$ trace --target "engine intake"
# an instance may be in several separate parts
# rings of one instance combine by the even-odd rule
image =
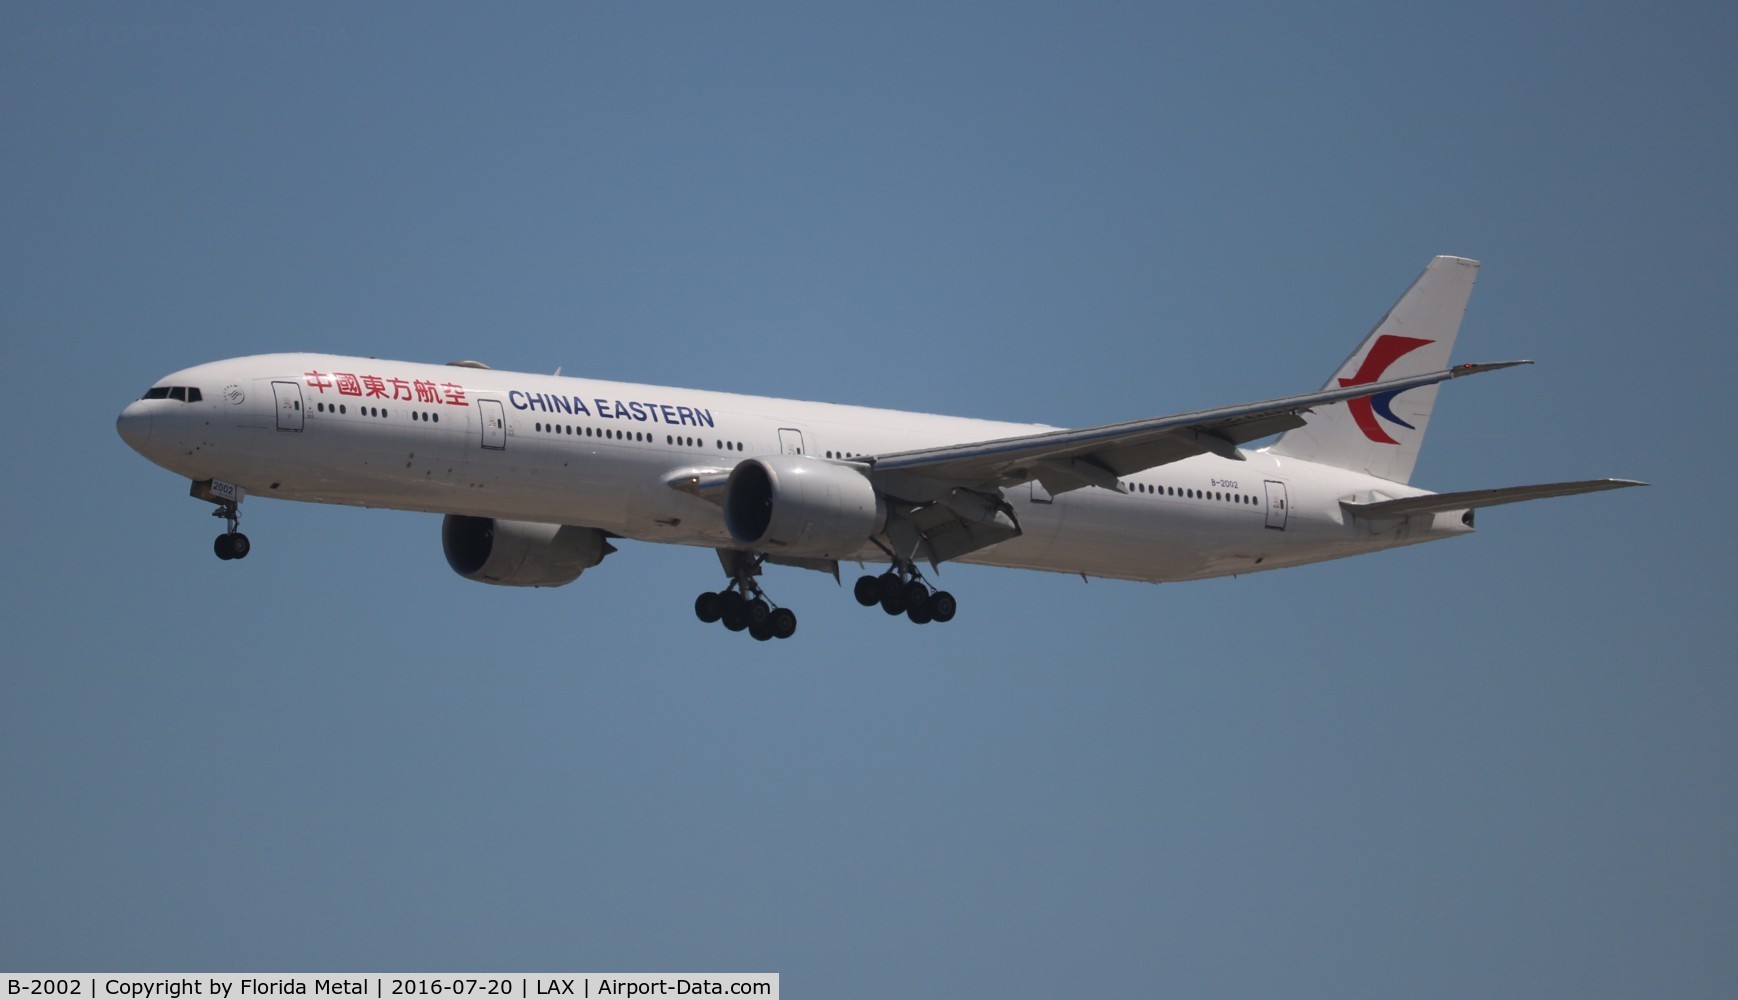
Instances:
[[[854,556],[885,524],[887,508],[865,475],[854,468],[799,455],[777,455],[748,459],[738,464],[729,477],[724,504],[726,526],[736,542],[765,551],[801,557],[839,559]]]
[[[515,521],[447,514],[442,525],[442,545],[448,563],[457,574],[474,581],[505,586],[551,587],[568,584],[616,550],[597,528]]]

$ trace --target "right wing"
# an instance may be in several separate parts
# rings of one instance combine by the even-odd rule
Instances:
[[[1006,438],[856,457],[844,463],[862,470],[886,501],[890,513],[884,535],[898,557],[924,557],[936,565],[1022,534],[1014,513],[1002,490],[1036,480],[1052,495],[1090,486],[1126,493],[1119,477],[1205,453],[1241,458],[1236,446],[1303,425],[1302,414],[1316,407],[1379,394],[1391,394],[1464,376],[1530,363],[1529,361],[1466,365],[1387,381],[1331,389],[1270,400],[1086,428],[1044,431]],[[665,485],[722,505],[732,470],[719,467],[692,467],[673,471],[663,478]]]
[[[1079,429],[1049,431],[1015,437],[863,457],[856,460],[868,465],[871,479],[897,496],[913,476],[954,487],[987,491],[1037,480],[1052,494],[1094,485],[1120,492],[1119,477],[1205,453],[1237,457],[1236,446],[1303,425],[1302,414],[1313,407],[1434,384],[1458,377],[1530,363],[1520,361],[1469,365],[1389,381],[1331,389],[1277,399]]]

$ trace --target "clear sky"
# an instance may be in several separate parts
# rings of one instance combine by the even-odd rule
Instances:
[[[171,970],[767,970],[794,996],[1041,996],[1079,987],[1197,997],[1733,997],[1738,982],[1738,673],[1734,669],[1732,289],[1738,16],[1731,4],[134,4],[10,2],[0,7],[0,330],[7,411],[0,687],[0,968]],[[1539,363],[1444,387],[1415,481],[1435,490],[1622,475],[1653,487],[1488,510],[1474,538],[1241,579],[1158,586],[944,566],[960,617],[922,629],[863,610],[822,575],[774,569],[767,584],[803,621],[794,640],[763,645],[692,619],[692,596],[723,582],[712,553],[630,544],[569,588],[522,592],[466,583],[444,565],[436,516],[250,502],[246,562],[213,559],[209,508],[115,437],[116,412],[166,372],[223,356],[307,350],[524,369],[1080,426],[1315,389],[1434,253],[1484,260],[1457,357]]]

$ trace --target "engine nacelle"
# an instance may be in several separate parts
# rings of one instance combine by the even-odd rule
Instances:
[[[842,559],[855,555],[870,537],[884,528],[887,508],[865,475],[853,468],[800,455],[774,455],[745,460],[735,467],[729,478],[724,504],[726,527],[737,542],[766,552],[812,558]]]
[[[584,570],[599,564],[604,557],[615,550],[596,528],[504,520],[460,515],[446,515],[442,529],[442,546],[448,563],[457,574],[474,581],[507,586],[554,587],[573,582]]]

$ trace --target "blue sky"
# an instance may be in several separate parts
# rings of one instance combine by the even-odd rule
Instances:
[[[1036,996],[1073,986],[1194,996],[1731,996],[1738,987],[1738,745],[1729,395],[1735,20],[1726,5],[518,5],[7,4],[0,12],[0,318],[8,355],[0,741],[0,968],[778,970],[790,996]],[[1273,574],[1159,587],[962,567],[944,568],[960,618],[922,630],[863,611],[823,576],[775,570],[768,585],[803,617],[795,640],[759,645],[692,620],[691,597],[720,583],[712,554],[631,544],[569,588],[519,593],[466,583],[446,569],[434,516],[257,502],[245,511],[255,553],[243,564],[212,559],[209,509],[113,435],[114,414],[163,373],[222,356],[309,349],[566,373],[1060,424],[1103,422],[1315,389],[1434,253],[1484,260],[1458,356],[1539,362],[1444,388],[1415,482],[1445,490],[1613,475],[1650,480],[1652,488],[1491,510],[1475,538]]]

